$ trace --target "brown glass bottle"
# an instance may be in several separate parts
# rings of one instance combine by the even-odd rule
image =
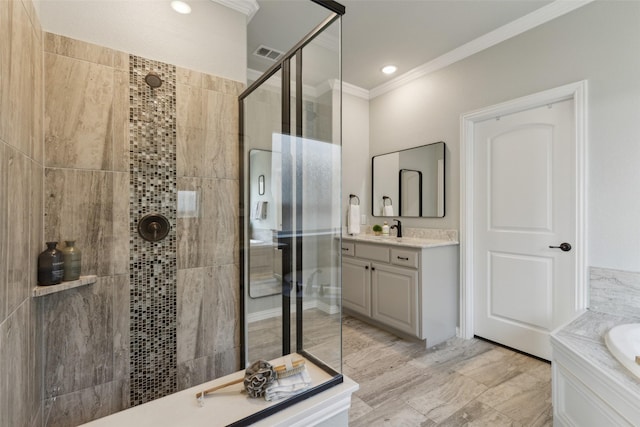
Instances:
[[[56,248],[57,242],[46,242],[47,249],[38,256],[38,284],[44,286],[58,284],[63,280],[64,272],[64,260],[63,253]]]

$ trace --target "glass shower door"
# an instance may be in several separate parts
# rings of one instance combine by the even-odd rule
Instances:
[[[308,36],[286,55],[284,59],[247,90],[240,98],[242,135],[243,181],[243,247],[244,360],[247,365],[258,359],[269,360],[295,352],[337,372],[341,372],[341,277],[340,266],[341,206],[341,138],[340,17],[334,14],[318,26],[319,31]]]

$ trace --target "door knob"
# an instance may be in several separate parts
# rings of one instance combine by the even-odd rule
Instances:
[[[558,248],[566,252],[570,251],[572,247],[571,246],[569,243],[563,242],[565,243],[562,243],[558,246],[549,246],[549,248]]]

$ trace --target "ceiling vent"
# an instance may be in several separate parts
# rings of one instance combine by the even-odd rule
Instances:
[[[272,48],[267,47],[261,44],[254,52],[253,54],[259,57],[267,59],[276,62],[283,54],[283,52],[277,50]]]

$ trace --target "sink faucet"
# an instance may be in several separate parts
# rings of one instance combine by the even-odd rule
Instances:
[[[397,222],[397,224],[391,226],[390,229],[397,229],[397,238],[402,238],[402,225],[401,221],[397,219],[393,219],[393,221]]]

